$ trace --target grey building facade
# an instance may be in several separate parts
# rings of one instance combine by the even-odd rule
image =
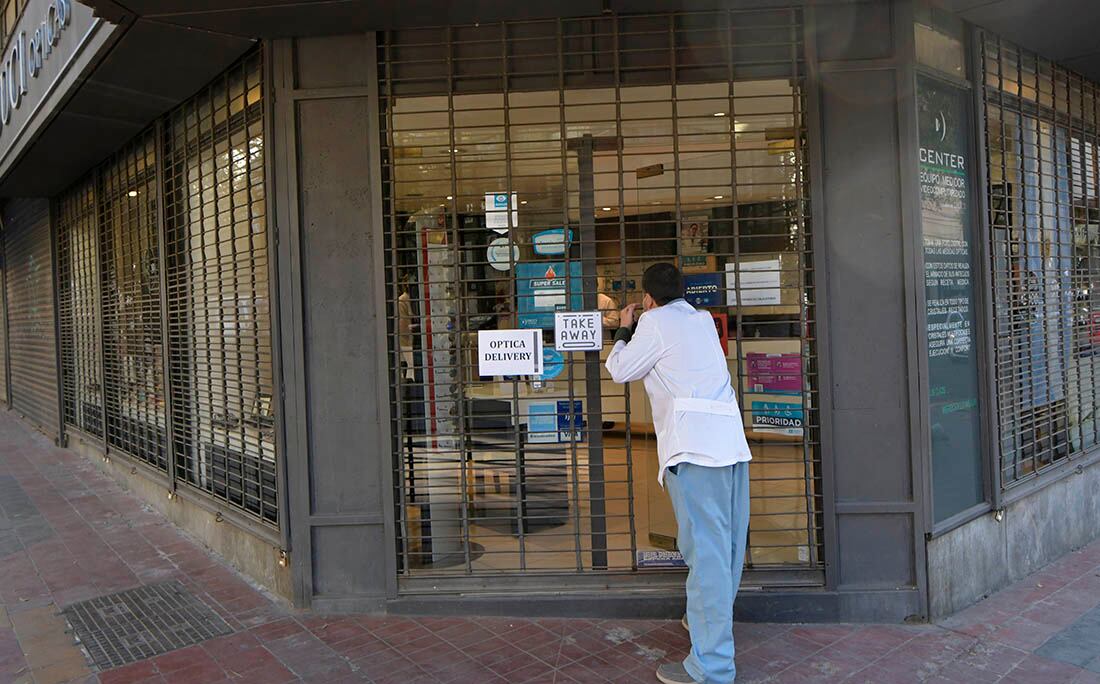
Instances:
[[[685,269],[691,302],[714,315],[754,452],[751,531],[739,620],[918,621],[951,613],[1100,534],[1096,353],[1100,346],[1100,62],[1089,56],[1085,2],[1052,9],[1028,2],[661,3],[565,2],[542,10],[501,3],[221,2],[12,1],[1,15],[0,134],[4,298],[0,398],[49,437],[88,455],[255,580],[298,605],[325,611],[670,616],[682,609],[682,575],[669,503],[655,481],[655,439],[642,386],[616,387],[601,369],[608,347],[577,352],[555,340],[556,313],[599,311],[595,334],[615,328],[617,308],[638,298],[642,269],[668,259]],[[497,372],[483,365],[493,338],[533,343],[532,366]]]

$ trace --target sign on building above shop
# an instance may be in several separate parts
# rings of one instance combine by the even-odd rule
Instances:
[[[44,65],[58,45],[62,35],[71,22],[72,0],[50,0],[43,9],[31,7],[27,12],[38,9],[39,13],[34,19],[35,23],[14,33],[10,40],[0,68],[0,126],[8,127],[12,120],[12,113],[20,108],[24,96],[30,93],[32,82],[40,76]]]
[[[562,351],[599,351],[602,347],[602,311],[572,311],[570,312],[556,312],[554,316],[555,324],[555,349]]]
[[[480,376],[542,375],[543,370],[542,329],[509,330],[478,330],[478,372]]]

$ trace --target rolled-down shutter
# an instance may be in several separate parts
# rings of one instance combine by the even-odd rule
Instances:
[[[48,201],[43,199],[10,200],[3,209],[6,265],[8,342],[12,408],[28,418],[47,434],[56,438],[59,426],[54,295]]]
[[[7,269],[5,261],[5,256],[2,249],[0,249],[0,405],[7,406],[9,401],[8,393],[7,348],[8,347],[6,293],[2,291],[7,275]],[[0,233],[0,244],[4,238]]]

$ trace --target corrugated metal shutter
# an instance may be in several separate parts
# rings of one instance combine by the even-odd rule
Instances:
[[[8,379],[7,360],[8,356],[7,349],[8,345],[7,326],[7,314],[6,293],[2,292],[6,279],[7,271],[3,249],[0,249],[0,405],[8,405]],[[0,246],[3,242],[3,235],[0,233]]]
[[[9,270],[6,282],[7,290],[12,407],[27,417],[47,434],[56,438],[59,424],[54,296],[48,202],[42,198],[9,201],[4,210],[5,248]]]

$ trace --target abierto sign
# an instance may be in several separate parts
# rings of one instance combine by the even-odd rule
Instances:
[[[50,58],[72,20],[72,0],[49,0],[43,10],[32,4],[27,7],[26,13],[38,11],[40,16],[35,17],[35,24],[27,28],[20,28],[11,38],[0,69],[0,127],[6,127],[11,123],[12,113],[21,106],[24,96],[30,93],[32,83],[42,73],[44,65]],[[21,22],[28,19],[26,14]]]

